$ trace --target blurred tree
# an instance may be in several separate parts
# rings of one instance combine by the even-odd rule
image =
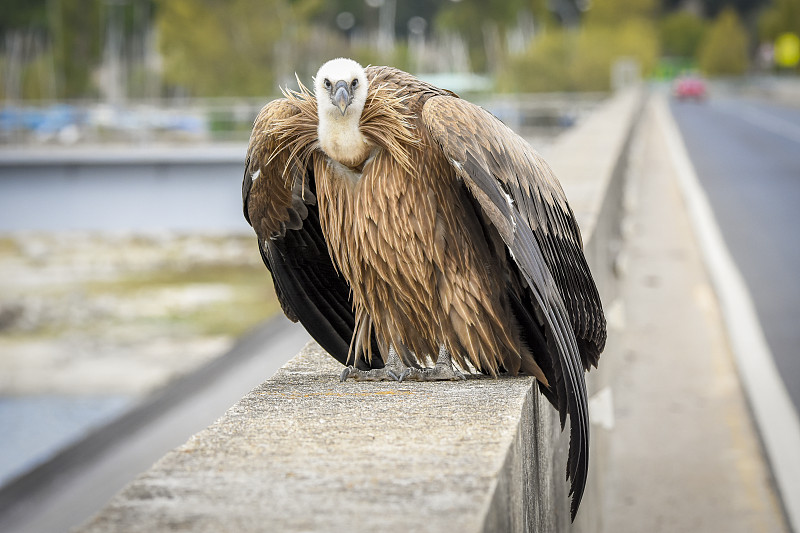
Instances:
[[[52,71],[53,59],[52,52],[41,48],[38,52],[33,54],[32,58],[26,65],[22,73],[20,96],[26,99],[54,99],[56,95],[55,79]]]
[[[724,11],[731,9],[736,11],[740,17],[744,17],[756,12],[761,7],[770,4],[772,0],[702,0],[704,10],[703,14],[709,18],[715,18]]]
[[[611,89],[611,71],[615,62],[624,59],[631,59],[637,61],[642,73],[646,74],[652,71],[656,64],[659,53],[659,42],[651,22],[642,18],[631,18],[615,26],[588,26],[581,29],[576,45],[574,61],[570,67],[574,90],[583,91],[606,91]]]
[[[748,35],[737,14],[733,8],[726,8],[713,22],[700,46],[698,58],[700,68],[707,74],[712,76],[719,75],[739,75],[744,73],[748,66]]]
[[[624,58],[635,59],[645,74],[653,69],[658,58],[659,45],[653,22],[657,12],[656,0],[598,0],[585,12],[583,25],[578,30],[549,30],[535,39],[523,54],[513,55],[501,85],[505,90],[522,91],[608,91],[611,87],[611,70],[616,61]]]
[[[619,25],[630,19],[649,19],[655,17],[658,8],[657,0],[599,0],[590,3],[590,7],[586,12],[584,19],[584,24],[597,25],[611,27]]]
[[[661,0],[662,10],[668,12],[686,8],[688,4],[692,3],[700,10],[697,14],[709,18],[714,18],[723,10],[727,7],[733,8],[742,16],[746,16],[757,12],[772,3],[772,0],[696,0],[696,2],[687,2],[687,0]]]
[[[41,97],[82,97],[94,94],[93,72],[99,61],[102,41],[101,23],[102,0],[4,0],[0,16],[0,30],[4,37],[1,43],[4,59],[3,80],[6,96]],[[20,94],[15,95],[16,90],[9,90],[10,85],[21,88]]]
[[[664,16],[660,24],[660,34],[662,51],[665,55],[670,56],[689,58],[694,58],[705,33],[706,25],[703,19],[687,11],[681,11]]]
[[[524,54],[512,56],[507,70],[501,80],[501,89],[513,91],[608,91],[611,87],[611,70],[616,61],[625,58],[637,60],[643,72],[650,72],[656,64],[659,48],[657,38],[649,21],[633,19],[616,26],[594,25],[585,26],[577,32],[562,30],[549,31],[535,40]]]
[[[566,31],[553,29],[546,32],[535,40],[524,53],[510,56],[508,67],[503,73],[499,81],[499,85],[502,90],[518,92],[551,92],[569,90],[574,88],[567,66],[572,62],[573,50],[573,36]]]
[[[768,9],[763,11],[758,21],[758,30],[759,38],[763,41],[773,42],[781,33],[790,32],[800,35],[800,0],[776,0]]]
[[[44,29],[47,25],[47,17],[46,4],[47,0],[3,0],[3,8],[0,12],[0,33],[6,33],[11,30],[18,30],[36,27]]]
[[[490,65],[490,61],[498,59],[489,57],[493,50],[497,48],[496,41],[502,41],[507,28],[516,23],[520,11],[538,5],[528,0],[509,0],[505,2],[487,2],[483,0],[461,0],[457,2],[449,2],[437,12],[435,24],[438,31],[457,33],[464,37],[469,47],[471,65],[475,71],[490,71],[495,69],[496,65]]]
[[[45,0],[11,0],[4,2],[0,15],[0,94],[3,98],[14,99],[31,95],[35,97],[50,96],[41,90],[46,83],[44,79],[49,77],[49,81],[53,82],[54,76],[43,76],[42,69],[44,65],[43,56],[46,51],[47,21]],[[48,63],[52,63],[51,56]]]
[[[324,2],[314,17],[314,22],[340,31],[369,32],[377,29],[379,8],[385,0],[335,0]],[[428,24],[429,29],[433,20],[442,6],[442,2],[427,0],[399,0],[395,6],[395,34],[400,39],[404,39],[409,34],[408,21],[415,16],[422,17]],[[336,17],[343,12],[351,13],[354,17],[354,25],[352,30],[342,30],[338,27]]]
[[[281,55],[291,54],[291,47],[280,46],[282,41],[291,38],[290,32],[302,27],[294,9],[302,10],[309,5],[299,0],[291,3],[283,0],[158,0],[156,18],[161,52],[163,56],[163,76],[167,83],[184,88],[195,96],[263,95],[277,92],[275,61],[282,61]]]
[[[53,47],[60,96],[70,98],[92,96],[97,93],[92,78],[93,71],[100,61],[103,41],[102,24],[103,0],[51,0],[49,8]]]

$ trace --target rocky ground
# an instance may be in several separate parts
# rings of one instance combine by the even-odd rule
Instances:
[[[260,259],[254,238],[248,235],[104,235],[93,233],[47,234],[26,233],[0,237],[0,397],[47,394],[66,395],[143,395],[225,352],[240,334],[278,310],[269,276]]]

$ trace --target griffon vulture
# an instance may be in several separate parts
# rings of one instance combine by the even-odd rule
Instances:
[[[584,491],[588,464],[589,425],[584,371],[597,364],[607,336],[600,299],[583,254],[580,231],[558,181],[544,160],[522,139],[487,111],[393,67],[362,67],[354,61],[341,58],[324,63],[315,77],[313,94],[304,86],[266,105],[256,119],[249,146],[243,186],[244,213],[257,234],[262,257],[272,273],[278,297],[288,318],[300,320],[318,342],[342,363],[357,363],[345,369],[341,379],[463,379],[462,371],[493,375],[525,373],[537,377],[540,390],[558,410],[562,427],[570,417],[570,440],[567,475],[571,482],[573,519]]]

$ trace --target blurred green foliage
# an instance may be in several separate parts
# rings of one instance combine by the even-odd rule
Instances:
[[[656,71],[660,55],[698,63],[710,75],[743,72],[760,39],[770,41],[785,30],[800,33],[800,0],[700,0],[690,3],[674,0],[513,0],[498,2],[479,0],[394,0],[393,16],[386,20],[379,0],[107,0],[4,0],[0,15],[0,92],[2,98],[94,98],[109,94],[108,79],[112,59],[123,66],[118,78],[125,96],[136,98],[171,95],[204,96],[263,96],[276,94],[279,85],[293,85],[295,72],[307,82],[323,60],[345,54],[365,64],[391,64],[407,70],[450,67],[454,64],[420,59],[420,49],[410,42],[409,20],[422,17],[426,54],[447,57],[437,45],[454,37],[463,48],[461,68],[494,77],[500,89],[517,91],[606,90],[611,86],[611,67],[621,58],[635,59],[645,77]],[[377,46],[375,35],[388,24],[394,33],[394,46]],[[113,38],[121,39],[118,48],[108,47]],[[723,31],[733,32],[724,47]]]
[[[650,73],[657,63],[659,48],[658,38],[654,26],[654,18],[657,7],[654,0],[607,0],[596,3],[586,16],[584,24],[575,30],[557,28],[549,29],[532,41],[524,53],[510,56],[509,67],[499,81],[501,88],[510,91],[606,91],[612,87],[611,73],[613,65],[620,60],[635,60],[644,74]]]
[[[536,39],[523,54],[512,55],[509,60],[508,68],[499,80],[500,88],[507,91],[521,91],[544,92],[566,90],[571,90],[574,86],[569,70],[565,66],[571,64],[575,48],[575,35],[571,32],[560,30],[554,30],[547,32]]]
[[[488,2],[484,0],[460,0],[456,2],[441,2],[442,6],[435,17],[435,26],[438,30],[459,34],[466,40],[469,49],[471,66],[477,71],[492,71],[491,59],[487,52],[487,40],[492,39],[492,33],[496,33],[498,37],[504,36],[508,29],[515,25],[521,12],[527,11],[537,18],[547,17],[546,0],[510,0],[503,2]]]
[[[731,9],[726,9],[719,14],[709,29],[706,36],[700,46],[698,59],[701,70],[705,73],[712,76],[725,75],[738,75],[744,73],[748,66],[748,35],[735,10]]]
[[[769,8],[765,9],[761,14],[758,21],[758,34],[761,39],[770,42],[774,42],[779,35],[786,32],[791,32],[800,35],[800,0],[774,0]]]
[[[0,11],[0,31],[5,39],[0,44],[2,51],[0,87],[7,98],[9,90],[29,98],[61,96],[71,98],[95,95],[93,75],[101,57],[103,24],[101,22],[102,0],[3,0],[3,7]],[[15,75],[20,87],[11,87],[14,80],[9,79],[9,75]]]
[[[649,75],[656,64],[659,52],[657,33],[651,20],[642,18],[625,20],[614,26],[600,25],[587,27],[581,31],[578,42],[576,60],[572,68],[577,91],[600,91],[610,89],[610,72],[616,60],[636,60],[643,75]]]
[[[6,33],[10,30],[17,30],[21,28],[38,28],[43,29],[47,27],[47,14],[45,0],[3,0],[3,8],[0,12],[0,32]]]
[[[284,28],[298,24],[291,9],[283,0],[262,0],[255,2],[248,0],[158,0],[156,20],[160,51],[163,58],[164,81],[169,84],[189,88],[193,94],[224,96],[245,96],[265,94],[265,87],[272,88],[275,84],[272,66],[277,42],[285,38]]]
[[[102,51],[102,12],[103,2],[99,0],[86,0],[79,2],[64,0],[55,0],[52,8],[52,32],[54,59],[58,74],[57,82],[63,95],[69,98],[97,95],[92,78],[94,70],[99,61]]]
[[[706,31],[706,23],[702,18],[690,12],[680,11],[665,16],[660,22],[660,37],[663,54],[670,57],[691,58],[695,57]]]
[[[586,24],[595,26],[606,27],[615,27],[629,20],[651,19],[656,16],[659,7],[655,0],[598,0],[591,3],[591,8],[587,11],[584,19]]]

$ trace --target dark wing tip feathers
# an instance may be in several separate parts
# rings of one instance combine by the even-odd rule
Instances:
[[[544,365],[551,388],[545,395],[558,410],[563,430],[567,417],[571,420],[566,476],[570,483],[570,517],[574,520],[585,489],[588,467],[589,433],[588,404],[583,371],[590,365],[596,365],[605,340],[605,322],[596,289],[584,257],[578,229],[571,210],[548,205],[543,194],[561,197],[561,191],[551,190],[549,183],[543,183],[540,173],[551,171],[537,167],[539,158],[525,142],[486,111],[465,101],[447,97],[433,97],[424,106],[423,119],[430,133],[451,161],[457,161],[456,171],[500,232],[514,260],[527,281],[532,297],[545,315],[545,331],[552,360]],[[516,223],[513,235],[503,230],[512,220]],[[529,313],[526,320],[534,327],[539,327]],[[525,317],[518,309],[517,315]]]

